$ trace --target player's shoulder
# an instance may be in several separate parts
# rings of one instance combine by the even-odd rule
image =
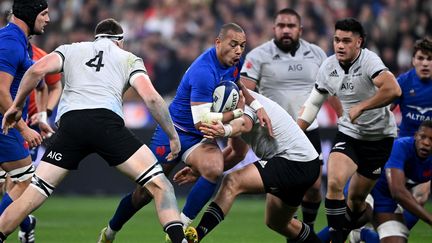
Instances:
[[[402,85],[408,82],[413,81],[411,80],[415,77],[416,73],[414,68],[411,69],[404,73],[400,74],[397,78],[399,84]]]
[[[251,50],[248,54],[248,56],[252,56],[250,55],[257,56],[270,56],[274,53],[275,53],[277,47],[276,46],[273,39],[271,39],[257,46]]]
[[[317,45],[313,43],[311,43],[303,39],[300,39],[300,45],[304,53],[303,53],[305,56],[310,53],[307,52],[310,52],[316,56],[322,56],[327,57],[327,56],[323,49]]]

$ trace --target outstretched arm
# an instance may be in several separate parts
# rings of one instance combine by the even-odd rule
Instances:
[[[142,73],[137,73],[132,76],[130,80],[131,85],[137,92],[144,101],[146,106],[149,110],[153,117],[167,134],[170,141],[170,145],[171,151],[166,158],[167,160],[171,160],[177,157],[181,149],[181,147],[178,135],[174,127],[169,111],[165,102],[158,92],[155,89],[151,82],[150,78],[146,74]]]
[[[428,224],[432,226],[432,214],[426,211],[424,207],[417,202],[410,191],[406,188],[405,184],[406,180],[404,171],[400,169],[393,168],[389,168],[385,170],[386,176],[389,183],[389,187],[392,197],[405,209],[417,216]]]

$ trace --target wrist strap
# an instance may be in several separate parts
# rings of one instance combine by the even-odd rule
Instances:
[[[238,108],[239,109],[236,109],[232,111],[234,116],[234,119],[241,117],[243,114],[244,113],[242,109]]]
[[[256,99],[254,101],[253,100],[249,106],[255,111],[256,111],[261,108],[263,107],[261,103]]]
[[[224,137],[227,137],[231,135],[232,133],[232,126],[229,124],[227,124],[223,126],[224,128],[224,133],[225,131]]]

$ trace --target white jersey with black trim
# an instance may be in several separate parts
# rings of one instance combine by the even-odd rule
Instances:
[[[122,103],[122,97],[124,92],[130,87],[129,80],[132,74],[139,72],[146,73],[143,60],[135,55],[120,48],[112,41],[106,38],[100,38],[92,42],[83,42],[60,46],[54,51],[61,55],[63,59],[63,70],[65,82],[63,92],[60,99],[56,121],[58,121],[62,115],[69,111],[74,110],[105,108],[111,110],[123,118]]]
[[[343,133],[357,139],[373,141],[382,139],[386,137],[396,137],[397,131],[395,119],[393,113],[390,111],[389,106],[364,111],[357,119],[354,124],[350,122],[349,113],[350,108],[358,103],[371,97],[377,93],[377,88],[371,79],[387,68],[379,57],[373,52],[367,49],[362,49],[359,56],[349,68],[346,74],[335,55],[333,55],[326,59],[320,68],[317,76],[316,87],[321,92],[327,92],[332,95],[337,95],[342,104],[343,110],[343,116],[338,119],[338,130]]]
[[[260,125],[259,120],[255,112],[247,105],[245,109],[245,114],[249,116],[254,123],[254,125],[251,132],[243,134],[242,137],[251,147],[257,156],[263,159],[268,159],[277,156],[285,158],[289,160],[301,162],[308,162],[317,158],[318,154],[313,146],[307,137],[290,115],[279,105],[275,102],[264,96],[250,90],[251,95],[261,103],[266,111],[271,120],[272,124],[274,137],[273,138],[268,135],[267,128]]]
[[[276,45],[272,39],[254,49],[246,55],[245,62],[241,70],[241,74],[255,81],[259,88],[259,92],[265,96],[276,102],[281,106],[296,120],[300,109],[309,95],[313,88],[318,70],[322,63],[327,57],[324,51],[319,47],[304,40],[300,39],[299,43],[299,47],[294,54],[281,51]],[[318,127],[318,123],[315,119],[308,129],[309,131]]]

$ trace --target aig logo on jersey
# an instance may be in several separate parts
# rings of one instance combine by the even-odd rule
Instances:
[[[53,159],[57,161],[60,161],[62,158],[62,154],[58,152],[50,151],[47,156],[48,158]]]
[[[303,68],[302,64],[295,64],[293,65],[288,65],[288,70],[289,72],[294,71],[302,71],[303,69]]]

